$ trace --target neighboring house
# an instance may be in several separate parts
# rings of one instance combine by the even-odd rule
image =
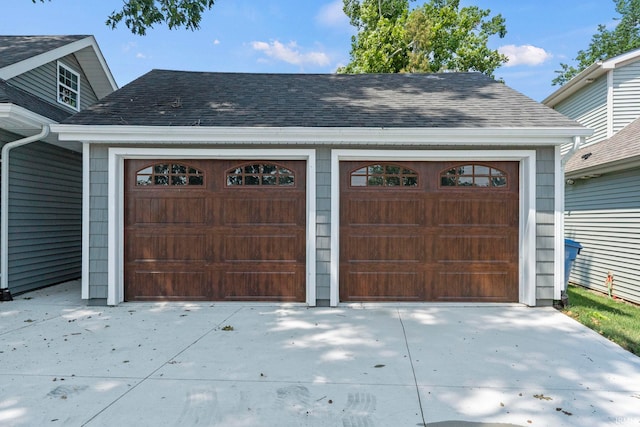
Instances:
[[[78,36],[0,36],[0,145],[2,149],[2,190],[0,265],[2,299],[10,299],[11,295],[46,286],[81,276],[82,246],[82,146],[78,144],[59,144],[55,135],[49,133],[49,126],[59,122],[118,89],[93,36]]]
[[[288,301],[319,305],[369,301],[518,302],[529,305],[549,305],[560,296],[563,284],[563,254],[560,146],[590,135],[590,131],[566,117],[479,73],[326,75],[231,74],[154,70],[52,128],[63,142],[84,144],[85,204],[89,214],[83,226],[83,294],[91,304],[117,304],[122,301],[181,300]]]
[[[640,303],[640,198],[640,49],[592,65],[542,102],[595,131],[575,154],[567,145],[563,151],[566,157],[565,217],[566,237],[578,241],[583,247],[573,266],[570,281],[595,290],[609,292],[607,278],[613,277],[613,294],[630,301]]]

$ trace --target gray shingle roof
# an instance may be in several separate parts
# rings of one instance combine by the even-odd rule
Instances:
[[[0,103],[11,103],[58,122],[62,121],[72,114],[64,109],[51,104],[21,89],[13,87],[4,80],[0,79]]]
[[[575,173],[581,170],[602,166],[619,161],[632,159],[634,157],[640,157],[640,117],[626,126],[610,138],[578,150],[568,161],[565,168],[566,173]]]
[[[84,35],[56,35],[52,36],[0,36],[0,68],[5,67],[71,43],[85,38],[90,36]]]
[[[349,75],[327,74],[266,74],[214,73],[153,70],[64,122],[69,124],[88,125],[196,126],[297,127],[468,127],[520,128],[525,127],[556,128],[561,127],[581,128],[578,123],[504,85],[478,73],[410,74],[369,74]]]

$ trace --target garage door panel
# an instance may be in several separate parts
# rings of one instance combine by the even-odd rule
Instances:
[[[425,206],[422,200],[414,200],[387,198],[383,200],[373,200],[370,198],[350,198],[345,201],[345,207],[344,211],[346,214],[344,221],[352,226],[365,225],[406,226],[414,226],[422,224],[425,217],[431,217],[425,210]]]
[[[513,254],[514,246],[514,240],[513,236],[488,235],[448,234],[450,235],[440,236],[435,246],[437,262],[446,263],[461,262],[469,264],[476,262],[487,263],[511,263],[517,260],[517,253]]]
[[[297,271],[225,271],[218,273],[215,283],[220,283],[218,290],[219,294],[217,299],[224,300],[284,301],[297,301],[304,297],[299,285],[300,281],[303,280],[303,274]]]
[[[257,195],[248,193],[241,199],[227,198],[223,208],[223,225],[299,225],[305,221],[305,212],[300,205],[300,198],[280,198],[274,194],[267,200],[256,200]]]
[[[349,271],[344,278],[344,287],[341,287],[341,300],[350,301],[383,301],[387,300],[404,301],[413,301],[424,300],[424,286],[423,274],[419,272],[385,271],[370,272],[364,271],[360,272],[356,271]],[[397,269],[402,270],[402,266]]]
[[[508,199],[500,198],[495,200],[491,199],[480,199],[476,197],[472,198],[463,199],[459,198],[443,198],[439,201],[436,216],[438,225],[445,226],[459,226],[463,225],[467,227],[480,226],[485,227],[494,226],[498,227],[503,226],[514,226],[514,219],[518,218],[517,212],[512,205],[508,203]]]
[[[154,235],[138,233],[128,239],[127,244],[127,261],[136,262],[170,262],[193,261],[206,261],[206,236],[199,234],[175,233],[163,235]]]
[[[432,287],[432,299],[438,301],[481,301],[504,302],[512,302],[517,299],[517,275],[507,271],[471,271],[467,270],[458,272],[451,271],[436,273]]]
[[[210,293],[208,277],[207,271],[154,271],[137,270],[128,273],[125,279],[125,299],[129,301],[140,300],[174,299],[179,300],[208,300]],[[131,283],[135,283],[135,287],[127,286]]]
[[[304,256],[304,248],[300,246],[301,240],[299,234],[280,235],[276,234],[266,234],[264,235],[247,235],[225,236],[224,241],[224,249],[222,262],[236,262],[240,261],[249,262],[269,262],[276,261],[280,262],[284,261],[297,262]]]
[[[183,195],[180,197],[166,197],[166,194],[163,198],[157,197],[152,197],[136,198],[131,204],[132,213],[129,217],[132,221],[128,224],[184,224],[203,225],[206,221],[206,199],[203,197],[195,197],[192,195]]]
[[[412,236],[402,235],[359,235],[355,234],[348,237],[349,245],[354,245],[353,249],[349,248],[345,249],[352,254],[350,261],[355,263],[369,261],[386,262],[409,261],[419,262],[424,256],[424,237],[416,235]]]

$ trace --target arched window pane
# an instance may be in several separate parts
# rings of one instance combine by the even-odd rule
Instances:
[[[143,168],[136,173],[136,186],[188,186],[186,185],[200,186],[204,185],[204,177],[202,172],[195,168],[179,163],[161,163]]]
[[[492,188],[506,187],[508,183],[507,175],[504,171],[484,165],[478,164],[467,164],[454,167],[441,172],[440,177],[440,187],[469,187]]]
[[[353,187],[362,187],[366,186],[373,187],[414,187],[418,185],[418,174],[414,170],[393,164],[373,164],[352,171],[350,175],[350,185]]]
[[[257,164],[253,163],[252,164],[237,166],[226,171],[226,182],[227,186],[291,186],[295,185],[295,174],[290,170],[276,164],[268,163]]]

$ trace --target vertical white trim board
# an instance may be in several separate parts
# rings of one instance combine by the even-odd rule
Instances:
[[[90,238],[90,178],[91,174],[90,167],[90,151],[91,147],[89,143],[82,143],[83,167],[82,171],[83,179],[82,204],[82,253],[81,276],[81,299],[89,299],[89,273],[90,267],[89,260]]]

